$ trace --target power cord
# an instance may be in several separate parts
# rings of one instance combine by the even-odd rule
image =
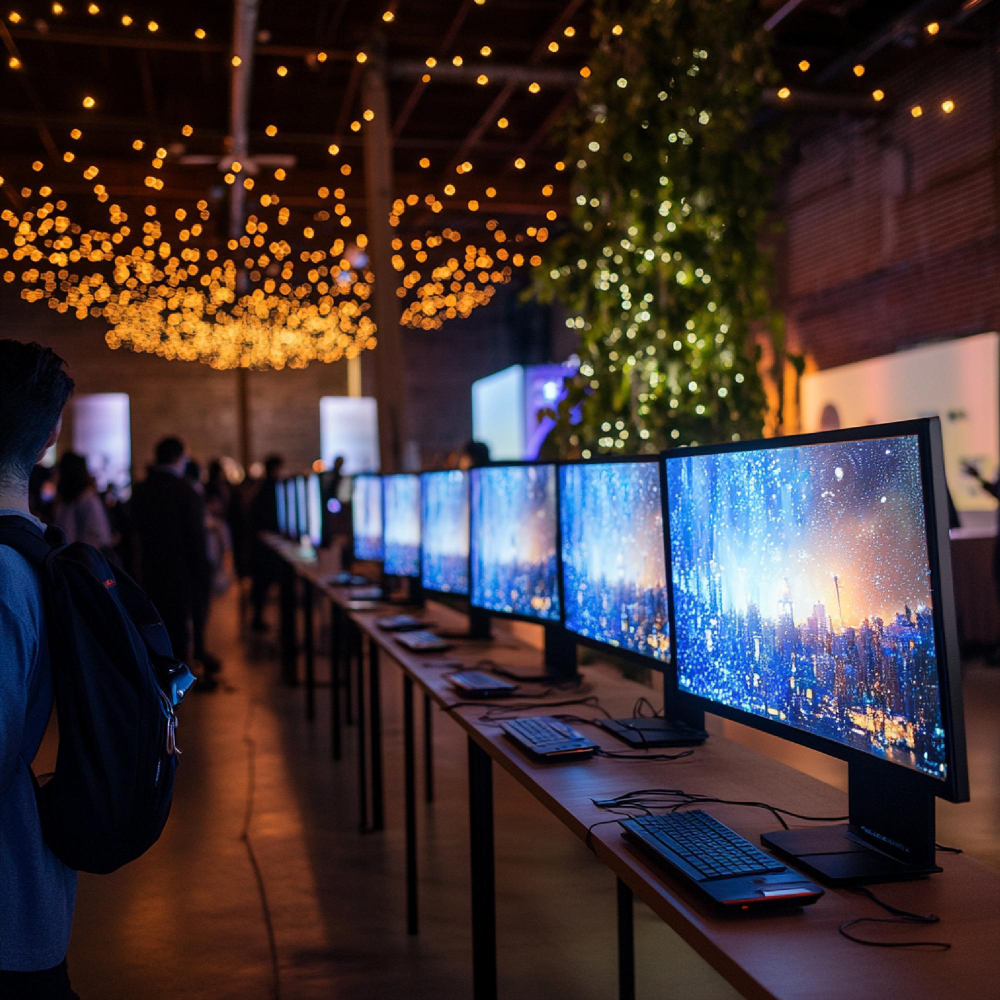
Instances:
[[[889,917],[863,917],[844,922],[838,926],[838,932],[844,937],[852,942],[871,947],[900,948],[917,948],[935,951],[950,951],[951,943],[941,941],[877,941],[851,934],[849,929],[864,924],[919,924],[923,925],[940,923],[940,918],[934,914],[919,914],[896,907],[881,899],[866,887],[854,887],[849,890],[864,896],[893,916]]]

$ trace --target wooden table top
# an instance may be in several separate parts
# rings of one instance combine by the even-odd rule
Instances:
[[[866,947],[841,937],[837,926],[856,917],[888,917],[874,902],[851,890],[830,888],[814,906],[775,914],[722,915],[681,883],[656,871],[624,841],[614,824],[595,827],[588,840],[596,856],[677,933],[746,997],[797,1000],[877,1000],[893,995],[930,1000],[961,998],[1000,998],[1000,873],[968,857],[938,853],[943,873],[925,879],[875,886],[873,892],[888,903],[914,912],[938,914],[938,925],[861,924],[853,933],[879,941],[948,941],[951,951]],[[591,802],[638,789],[670,788],[728,799],[758,799],[805,815],[836,816],[847,813],[846,795],[832,786],[716,734],[685,759],[651,762],[594,757],[577,763],[545,764],[532,762],[504,738],[498,724],[480,718],[489,710],[477,704],[455,707],[460,700],[438,663],[447,658],[471,667],[484,657],[523,672],[540,673],[541,653],[500,630],[492,641],[459,641],[446,653],[411,653],[375,623],[391,609],[384,605],[377,610],[350,610],[351,618],[502,767],[582,840],[592,824],[616,817]],[[620,717],[630,716],[637,697],[650,695],[650,688],[625,678],[613,666],[598,663],[582,667],[582,688],[554,693],[515,715],[565,712],[597,719],[600,711],[590,706],[551,707],[552,702],[595,694],[604,708]],[[758,808],[709,804],[705,809],[754,843],[777,826],[772,813]],[[298,559],[294,547],[282,542],[273,546],[329,598],[349,610],[350,590],[325,585],[318,565]],[[434,603],[415,615],[442,629],[458,631],[465,626],[466,616]],[[607,750],[625,750],[627,745],[593,727],[586,732]],[[541,687],[533,682],[509,700],[520,705]],[[504,709],[504,700],[497,700],[494,712]]]

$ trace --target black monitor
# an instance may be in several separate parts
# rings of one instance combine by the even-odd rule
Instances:
[[[425,591],[445,595],[467,595],[469,591],[469,496],[468,473],[460,469],[426,473],[421,476],[421,563],[422,585]]]
[[[355,559],[381,562],[384,558],[383,517],[383,499],[382,480],[380,476],[371,474],[360,474],[354,477],[352,487],[352,520],[354,551]]]
[[[306,506],[308,535],[313,546],[318,548],[324,544],[322,487],[319,474],[313,473],[306,478]]]
[[[545,625],[545,660],[548,673],[573,677],[576,672],[575,644],[562,629],[559,563],[559,527],[557,469],[554,464],[505,463],[470,469],[470,604],[494,615]]]
[[[671,660],[667,576],[663,520],[662,465],[657,455],[559,464],[559,499],[564,627],[580,642],[654,669],[666,671]],[[695,712],[678,721],[671,705],[662,717],[613,720],[601,724],[632,745],[649,747],[691,744],[703,740],[703,713]]]
[[[413,474],[396,474],[383,477],[384,547],[384,568],[387,575],[419,580],[421,573],[420,563],[421,523],[420,494],[420,476]]]
[[[671,583],[671,621],[677,698],[690,699],[706,710],[848,761],[850,819],[846,826],[784,831],[764,837],[768,846],[828,882],[878,881],[935,872],[934,797],[967,801],[968,787],[940,425],[934,418],[826,433],[675,451],[665,456]]]
[[[278,531],[282,536],[287,536],[288,532],[288,525],[286,509],[286,488],[283,480],[277,480],[275,484],[276,502],[276,511]]]
[[[308,507],[306,483],[306,477],[302,475],[296,475],[294,481],[296,504],[297,530],[296,541],[308,535],[309,528],[308,517]]]
[[[299,537],[298,516],[298,505],[295,482],[294,478],[289,478],[284,481],[286,503],[287,537],[292,540],[298,541]]]

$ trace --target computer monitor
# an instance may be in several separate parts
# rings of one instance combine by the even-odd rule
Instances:
[[[287,536],[288,530],[288,526],[286,510],[286,488],[283,480],[279,480],[275,482],[276,504],[276,510],[278,529],[280,535]]]
[[[298,505],[294,478],[287,478],[284,483],[285,488],[286,504],[287,534],[288,539],[299,540],[298,519]]]
[[[544,626],[544,662],[547,675],[560,679],[576,677],[576,643],[561,626],[561,602],[559,564],[559,525],[557,475],[555,464],[503,463],[470,470],[470,606],[498,616],[538,623]]]
[[[383,521],[383,493],[381,476],[368,474],[354,476],[352,494],[352,521],[355,558],[361,560],[380,561],[384,559]]]
[[[383,477],[383,497],[385,554],[384,567],[386,575],[419,579],[421,574],[420,566],[421,522],[420,495],[420,476],[412,474],[397,474]]]
[[[600,461],[561,464],[559,470],[562,585],[565,628],[586,642],[638,655],[645,661],[665,668],[669,657],[669,618],[660,463],[655,455],[645,460]]]
[[[308,506],[306,484],[306,477],[303,475],[297,475],[294,479],[295,486],[297,521],[297,526],[298,532],[296,538],[298,539],[308,534],[309,527],[308,518]]]
[[[467,595],[469,590],[469,492],[468,473],[459,469],[426,473],[421,476],[421,581],[425,591],[448,595]]]
[[[320,547],[323,543],[323,514],[322,493],[320,477],[317,473],[312,473],[306,478],[307,521],[309,538],[314,547]]]
[[[678,450],[665,456],[671,585],[671,621],[677,694],[713,712],[849,761],[850,820],[847,827],[784,831],[766,837],[769,846],[827,881],[853,882],[901,878],[934,871],[934,795],[963,802],[968,792],[940,425],[935,418],[789,438]]]

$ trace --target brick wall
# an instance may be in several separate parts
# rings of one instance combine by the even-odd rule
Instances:
[[[998,65],[999,20],[993,18],[993,42],[971,49],[935,45],[915,54],[895,77],[874,81],[893,103],[890,113],[876,118],[830,120],[798,147],[799,158],[786,175],[781,196],[785,231],[779,262],[791,341],[820,369],[886,353],[915,343],[1000,328],[1000,69]],[[957,108],[949,116],[940,109],[942,100],[954,99]],[[919,119],[909,113],[915,103],[925,110]]]

